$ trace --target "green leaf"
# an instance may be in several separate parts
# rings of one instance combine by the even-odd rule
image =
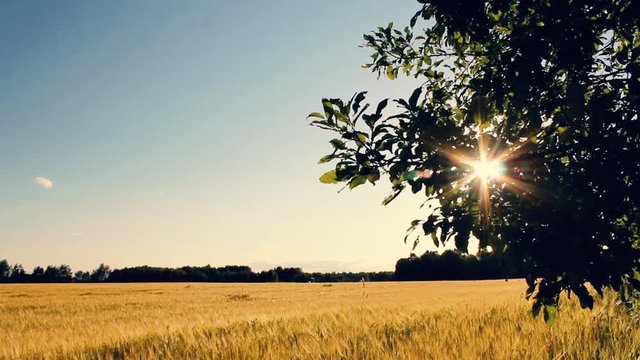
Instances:
[[[454,108],[453,111],[454,115],[454,119],[457,121],[461,121],[464,119],[464,115],[462,111],[458,108]]]
[[[394,80],[397,78],[396,73],[396,72],[395,68],[391,66],[387,66],[386,70],[386,74],[387,76],[390,80]]]
[[[346,145],[344,141],[337,139],[332,139],[330,142],[333,146],[336,149],[341,150],[346,149]]]
[[[409,99],[409,102],[408,102],[411,107],[414,108],[416,107],[420,96],[422,92],[422,88],[421,87],[417,87],[419,88],[416,88]]]
[[[398,186],[395,186],[394,189],[394,193],[393,193],[385,198],[382,203],[382,205],[386,206],[388,204],[392,201],[401,193],[404,188],[404,186],[400,186],[402,185]]]
[[[324,115],[322,115],[322,114],[318,112],[314,112],[310,114],[306,117],[309,118],[316,118],[325,119]]]
[[[357,113],[360,107],[361,102],[365,99],[367,92],[365,91],[358,93],[354,96],[354,101],[352,107],[354,113]]]
[[[328,99],[322,99],[322,102],[325,114],[325,118],[330,121],[333,117],[334,113],[333,105],[331,101]]]
[[[557,306],[555,305],[544,305],[544,308],[543,313],[545,322],[551,325],[556,322],[557,316]]]
[[[432,234],[430,235],[433,242],[437,249],[439,246],[439,241],[437,237],[437,233],[435,231],[430,233]]]
[[[319,120],[315,120],[310,122],[310,125],[313,126],[323,129],[328,130],[333,130],[335,129],[335,125],[331,124],[329,121]]]
[[[345,181],[350,179],[356,175],[357,173],[357,166],[353,165],[345,164],[339,164],[336,168],[336,180],[339,181]]]
[[[488,14],[490,18],[493,22],[497,22],[502,18],[503,12],[500,10],[498,10],[498,11],[494,13],[490,12]]]
[[[337,183],[337,177],[336,170],[331,170],[325,173],[319,178],[320,182],[328,184],[333,184]]]
[[[417,236],[412,246],[412,250],[410,251],[414,251],[418,245],[419,244],[420,236]]]
[[[352,124],[351,121],[348,116],[340,111],[336,112],[335,111],[335,115],[338,120],[350,125]]]
[[[353,189],[358,186],[363,184],[367,181],[367,177],[362,175],[359,175],[355,177],[349,182],[349,188],[352,189]]]
[[[364,133],[359,132],[355,135],[357,135],[356,143],[361,146],[364,146],[368,141],[368,135]]]
[[[383,206],[385,206],[395,199],[397,196],[397,194],[391,194],[385,198],[382,203]]]
[[[472,111],[474,122],[479,125],[485,124],[488,120],[488,101],[486,97],[482,96],[476,96],[471,100],[470,110]]]
[[[421,191],[423,186],[422,182],[410,182],[412,190],[413,193],[415,194]]]
[[[421,222],[421,220],[417,219],[416,219],[412,221],[409,228],[405,231],[408,232],[412,232]]]
[[[382,111],[385,109],[388,104],[389,99],[388,99],[381,100],[376,109],[376,113],[377,115],[381,115]]]
[[[402,174],[402,178],[403,178],[408,181],[414,181],[418,176],[418,171],[414,170],[409,170],[411,171],[407,171]]]
[[[401,183],[405,181],[405,180],[403,176],[404,175],[400,175],[400,177],[392,179],[391,178],[391,182],[393,186],[397,186],[401,184]]]
[[[335,158],[335,155],[331,154],[330,155],[326,155],[324,156],[319,160],[318,164],[326,163],[330,161]]]
[[[413,66],[413,64],[409,62],[407,62],[403,67],[403,72],[404,70],[405,74],[409,75],[411,70]]]
[[[430,234],[435,234],[436,230],[435,221],[439,218],[435,215],[430,215],[427,219],[422,225],[423,230],[425,235]]]

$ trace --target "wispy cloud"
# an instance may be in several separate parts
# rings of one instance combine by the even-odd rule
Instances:
[[[72,236],[80,237],[84,237],[86,234],[83,232],[72,232]]]
[[[51,180],[44,177],[41,177],[39,176],[35,178],[35,183],[45,189],[50,189],[53,187],[53,183]]]

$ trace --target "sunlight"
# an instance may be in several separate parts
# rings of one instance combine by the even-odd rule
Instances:
[[[483,180],[487,180],[492,178],[496,178],[504,175],[505,171],[505,165],[501,162],[496,160],[480,159],[482,160],[473,163],[472,165],[475,171],[474,171],[473,175]]]
[[[469,147],[464,150],[458,149],[453,146],[444,145],[439,146],[439,150],[448,160],[452,165],[452,171],[462,170],[455,177],[451,177],[451,188],[442,196],[446,197],[450,193],[462,191],[477,191],[478,213],[481,228],[485,231],[490,231],[492,215],[492,192],[507,190],[519,195],[540,197],[540,194],[533,184],[526,182],[518,164],[513,165],[513,161],[529,151],[531,142],[528,138],[516,143],[500,142],[488,134],[483,133],[479,127],[477,133],[477,143],[473,148]],[[426,174],[425,178],[430,177],[433,173],[421,170]]]

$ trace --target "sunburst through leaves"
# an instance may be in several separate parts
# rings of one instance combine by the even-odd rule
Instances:
[[[452,180],[452,186],[458,190],[467,191],[477,190],[480,213],[480,221],[482,229],[488,231],[491,218],[491,189],[508,189],[519,194],[532,193],[534,189],[532,185],[518,179],[512,175],[520,172],[518,168],[508,165],[526,150],[527,141],[517,144],[508,145],[497,141],[491,136],[482,132],[480,126],[478,130],[477,143],[472,152],[465,153],[454,149],[440,149],[456,168],[461,168],[463,176]]]

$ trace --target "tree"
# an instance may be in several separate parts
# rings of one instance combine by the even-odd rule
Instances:
[[[492,253],[480,252],[478,256],[471,254],[464,254],[456,250],[447,250],[440,254],[434,251],[427,251],[419,257],[412,253],[409,258],[399,259],[396,264],[395,276],[399,280],[469,280],[505,278],[522,276],[520,269],[512,269],[502,266]]]
[[[92,281],[97,281],[99,282],[107,280],[107,279],[111,273],[111,270],[109,266],[102,263],[101,263],[98,268],[94,269],[90,277]]]
[[[9,279],[11,269],[9,264],[6,259],[2,259],[1,261],[0,259],[0,281],[5,281]]]
[[[278,275],[275,277],[277,281],[284,282],[289,282],[304,281],[304,275],[301,268],[283,268],[279,266],[272,270]]]
[[[49,266],[44,270],[43,277],[45,281],[52,282],[67,282],[71,281],[72,277],[72,273],[71,268],[67,265],[63,264],[59,266]],[[35,275],[35,268],[34,273]]]
[[[554,320],[560,293],[575,293],[584,307],[592,308],[593,299],[585,285],[590,283],[600,295],[605,287],[613,287],[625,300],[634,288],[640,290],[640,235],[637,227],[640,222],[640,118],[640,2],[632,0],[419,0],[420,8],[410,21],[410,27],[398,30],[391,24],[364,35],[365,46],[372,50],[371,62],[363,66],[392,80],[403,74],[424,81],[407,99],[383,100],[373,107],[365,102],[366,92],[357,93],[348,101],[333,98],[322,99],[323,112],[310,113],[311,124],[339,135],[331,141],[333,152],[321,158],[320,163],[335,161],[335,167],[320,177],[322,183],[345,183],[351,189],[368,182],[375,184],[383,174],[389,177],[393,191],[382,203],[388,203],[406,189],[424,194],[432,212],[426,219],[413,220],[409,229],[430,237],[437,247],[453,240],[457,249],[466,253],[470,237],[478,238],[480,249],[493,251],[504,263],[524,267],[535,316],[543,309],[545,320]]]
[[[88,272],[79,270],[74,273],[74,280],[76,281],[85,282],[91,280],[91,274]]]
[[[35,278],[39,278],[43,276],[45,271],[41,266],[35,266],[32,272],[32,276]]]
[[[10,280],[13,282],[23,282],[27,279],[27,275],[22,265],[20,264],[14,264],[11,268],[11,273]]]

